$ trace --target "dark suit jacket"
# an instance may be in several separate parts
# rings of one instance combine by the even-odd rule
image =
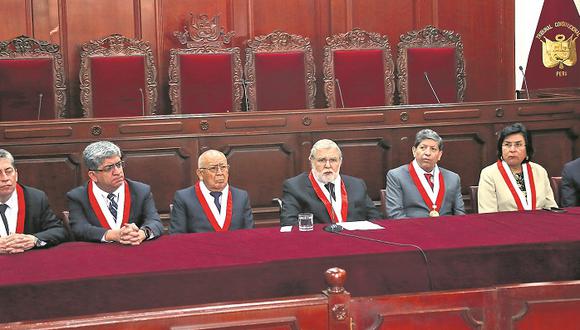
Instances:
[[[408,164],[405,164],[397,168],[388,171],[386,183],[387,197],[386,202],[388,218],[403,218],[428,217],[430,210],[424,201],[409,173]],[[461,185],[459,176],[453,172],[439,167],[445,182],[445,193],[441,208],[439,211],[440,215],[461,215],[465,214],[464,205],[461,192]]]
[[[325,206],[316,194],[308,177],[310,172],[305,172],[284,182],[283,187],[282,208],[280,220],[282,226],[291,225],[297,225],[297,217],[299,213],[313,213],[315,223],[331,223],[331,219]],[[341,180],[344,182],[348,198],[348,211],[346,221],[354,221],[376,219],[380,219],[381,215],[368,195],[366,185],[362,179],[357,178],[341,174]],[[337,189],[337,194],[341,191]]]
[[[68,236],[64,228],[62,221],[58,218],[56,216],[49,206],[47,195],[42,191],[34,188],[21,185],[23,189],[26,211],[25,215],[24,234],[28,234],[36,236],[38,239],[47,243],[45,247],[53,246],[67,240]]]
[[[580,157],[574,160],[565,164],[562,172],[561,193],[561,206],[563,207],[580,206]]]
[[[170,234],[181,233],[214,232],[214,230],[201,205],[197,197],[194,186],[177,191],[174,197],[171,215],[170,230]],[[240,229],[248,229],[254,227],[254,223],[248,193],[243,190],[230,186],[229,191],[232,197],[232,218],[229,231]]]
[[[66,196],[68,200],[69,216],[72,232],[77,240],[84,241],[100,242],[107,229],[103,228],[91,206],[89,200],[87,187],[91,182],[89,182],[68,192]],[[139,228],[144,227],[148,227],[156,238],[163,234],[163,227],[151,193],[150,186],[142,183],[126,179],[129,189],[131,197],[131,202],[130,213],[128,223],[135,223]]]

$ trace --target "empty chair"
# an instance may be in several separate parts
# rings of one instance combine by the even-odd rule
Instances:
[[[266,35],[256,37],[249,41],[246,51],[246,60],[245,71],[249,104],[249,110],[274,110],[314,108],[314,101],[316,92],[315,77],[315,69],[311,45],[308,38],[280,31],[276,31]]]
[[[175,31],[174,35],[185,48],[171,49],[170,54],[169,79],[169,92],[172,108],[172,113],[191,114],[204,113],[223,113],[233,111],[240,111],[243,94],[242,67],[239,47],[224,48],[224,44],[228,44],[234,32],[225,33],[224,28],[219,25],[219,16],[211,18],[206,15],[199,15],[195,17],[191,14],[191,20],[183,32]]]
[[[49,43],[24,36],[20,36],[13,39],[0,42],[0,121],[52,119],[68,116],[65,109],[66,99],[66,92],[63,60],[59,45]]]
[[[466,84],[465,65],[463,51],[463,46],[460,35],[452,31],[440,30],[430,25],[421,30],[408,32],[400,36],[398,47],[397,70],[397,85],[401,104],[446,103],[459,102],[463,101]]]
[[[128,38],[118,34],[114,34],[97,40],[92,40],[82,45],[80,54],[81,60],[81,65],[79,74],[81,91],[80,95],[83,111],[83,117],[104,117],[152,115],[156,113],[157,95],[156,68],[152,51],[148,42]]]
[[[394,65],[389,44],[388,38],[377,33],[369,32],[356,28],[351,31],[326,38],[327,45],[324,49],[324,62],[323,66],[324,76],[324,91],[327,100],[328,106],[332,108],[377,106],[393,104],[393,99],[395,87],[394,78]]]

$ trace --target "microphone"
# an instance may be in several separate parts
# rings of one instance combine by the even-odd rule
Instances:
[[[242,79],[242,83],[244,95],[244,100],[246,111],[250,111],[250,109],[248,97],[247,86],[248,82],[243,78]]]
[[[141,99],[142,116],[145,116],[145,106],[144,93],[142,88],[139,88],[139,90],[141,98],[140,101]]]
[[[345,108],[345,106],[342,92],[340,83],[338,78],[335,78],[336,85],[337,85],[340,98],[341,102],[341,108]]]
[[[527,82],[525,73],[522,66],[521,65],[517,68],[521,71],[523,78],[524,84],[527,96],[527,99],[530,99],[530,96]]]
[[[441,102],[436,92],[433,87],[427,74],[427,72],[424,72],[424,77],[425,77],[432,92],[435,98],[440,105]]]
[[[39,121],[41,117],[42,100],[43,98],[43,93],[39,93],[39,99],[37,113],[37,117]]]
[[[343,231],[344,229],[341,225],[337,224],[333,224],[326,226],[322,229],[325,231],[333,233],[337,233]]]
[[[430,291],[433,291],[432,277],[429,262],[426,254],[422,248],[414,244],[393,242],[391,241],[386,241],[358,235],[344,233],[340,232],[345,229],[340,224],[332,224],[323,228],[324,231],[332,233],[337,235],[349,237],[378,243],[388,245],[402,247],[411,247],[417,250],[421,255],[425,265],[427,273],[428,285]]]

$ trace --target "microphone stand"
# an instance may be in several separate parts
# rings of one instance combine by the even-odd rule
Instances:
[[[439,104],[441,103],[440,99],[439,99],[437,94],[434,89],[426,72],[424,72],[424,75],[427,81],[432,92],[436,99]]]
[[[345,108],[345,106],[342,91],[340,83],[338,78],[335,78],[336,84],[337,85],[340,98],[341,102],[341,108]]]

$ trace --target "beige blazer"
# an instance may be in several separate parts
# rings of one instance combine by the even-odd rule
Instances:
[[[482,170],[480,176],[478,191],[478,213],[485,213],[507,211],[518,211],[517,206],[513,197],[498,168],[495,162]],[[536,190],[536,209],[540,209],[546,207],[557,207],[546,170],[541,166],[530,161]]]

